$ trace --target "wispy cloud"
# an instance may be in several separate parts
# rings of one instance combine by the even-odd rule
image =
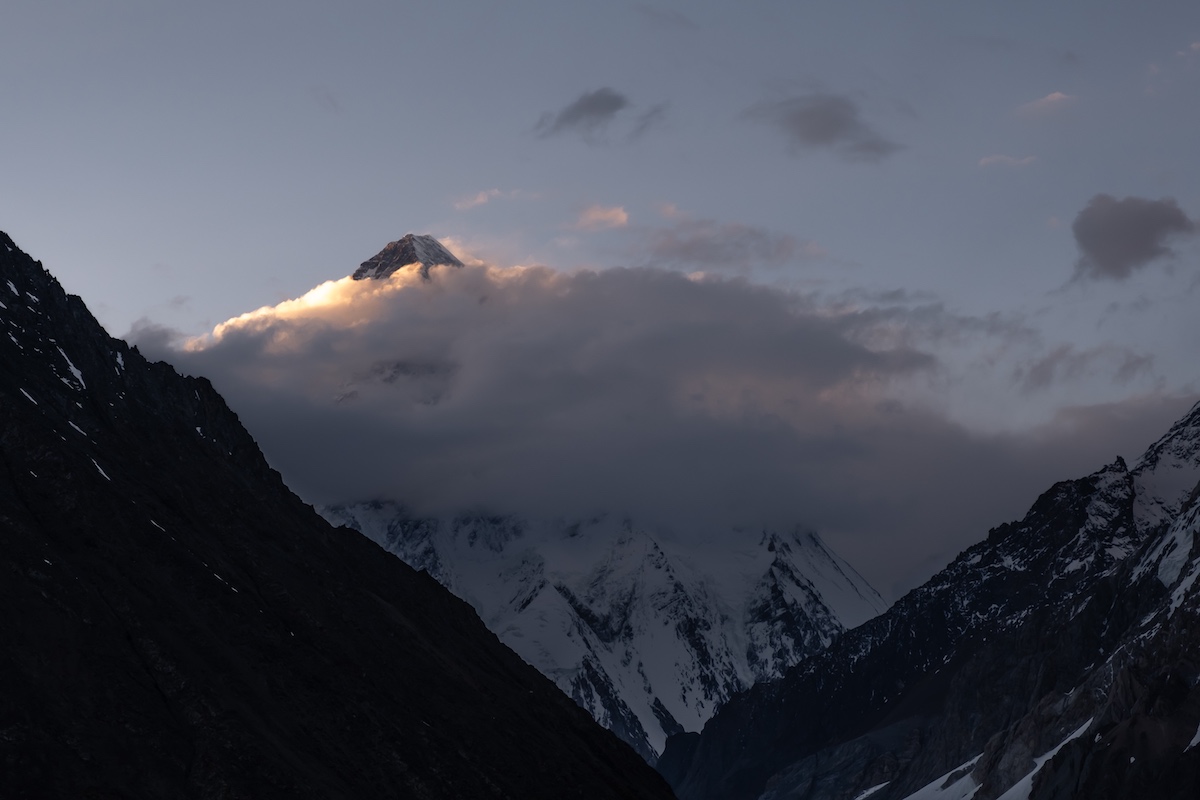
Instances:
[[[493,198],[501,196],[501,191],[497,189],[490,189],[488,190],[482,190],[475,194],[460,199],[454,202],[454,208],[457,210],[466,210],[486,204]]]
[[[1016,167],[1022,167],[1030,165],[1036,161],[1036,157],[1032,156],[1016,157],[1008,155],[998,154],[982,157],[978,162],[978,166],[983,167],[999,166]]]
[[[489,203],[493,200],[537,197],[535,194],[518,190],[503,191],[495,188],[491,188],[461,197],[453,203],[453,207],[460,211],[469,210]]]
[[[637,108],[628,96],[609,87],[586,92],[558,111],[544,113],[534,127],[534,132],[540,139],[566,135],[577,135],[589,144],[601,144],[609,141],[608,136],[619,116],[624,120]],[[661,125],[665,118],[668,106],[667,102],[660,102],[641,112],[630,123],[619,126],[615,132],[620,139],[626,142],[633,142],[641,138],[649,131]]]
[[[593,205],[582,211],[574,224],[575,228],[582,230],[599,230],[625,227],[629,221],[629,215],[623,207],[617,206],[607,206]]]
[[[742,272],[755,267],[779,267],[786,264],[828,258],[828,252],[814,241],[800,239],[753,225],[690,217],[669,204],[661,210],[670,223],[643,230],[637,253],[651,265],[721,272]]]
[[[635,141],[654,128],[662,124],[666,117],[667,103],[660,103],[653,106],[638,116],[631,131],[628,136],[629,141]]]
[[[1056,91],[1018,107],[1017,113],[1024,116],[1033,116],[1051,113],[1067,108],[1076,102],[1076,96],[1066,94],[1062,92]]]
[[[1148,374],[1154,366],[1154,356],[1135,352],[1123,347],[1105,345],[1082,349],[1070,344],[1060,344],[1050,351],[1015,369],[1013,374],[1014,380],[1025,393],[1045,390],[1058,383],[1077,381],[1091,374],[1102,374],[1115,383],[1126,384],[1140,375]]]
[[[608,86],[592,91],[587,91],[556,113],[545,113],[535,127],[536,133],[543,138],[571,132],[580,134],[589,139],[604,130],[621,111],[631,105],[630,99]]]
[[[676,9],[660,7],[646,3],[636,3],[635,8],[644,18],[658,27],[668,30],[685,31],[697,30],[699,26],[691,19]]]

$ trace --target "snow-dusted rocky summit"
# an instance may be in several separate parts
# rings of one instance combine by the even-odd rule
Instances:
[[[427,278],[431,267],[437,265],[463,266],[462,262],[432,236],[408,233],[399,240],[390,243],[379,253],[370,259],[362,263],[352,276],[354,280],[375,279],[384,279],[406,266],[420,263],[422,276]]]
[[[441,518],[419,517],[395,502],[370,502],[319,509],[329,521],[355,528],[417,569],[423,569],[471,604],[497,636],[653,764],[670,734],[699,730],[727,698],[763,679],[776,678],[796,662],[828,646],[840,634],[880,613],[887,606],[874,590],[811,531],[666,531],[615,515],[565,520],[472,515]],[[432,237],[409,234],[363,265],[354,277],[384,278],[402,266],[461,263]]]

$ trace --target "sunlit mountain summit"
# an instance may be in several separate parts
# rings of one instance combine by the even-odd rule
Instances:
[[[400,239],[389,243],[375,256],[362,263],[352,276],[355,280],[374,279],[382,279],[409,265],[420,264],[421,276],[427,278],[430,268],[437,265],[463,266],[462,262],[432,236],[408,233]]]

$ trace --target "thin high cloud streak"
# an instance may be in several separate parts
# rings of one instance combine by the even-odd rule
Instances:
[[[784,133],[793,152],[818,149],[829,149],[847,161],[873,162],[880,161],[901,149],[900,145],[884,137],[862,119],[858,106],[847,96],[817,92],[811,94],[755,105],[746,114],[751,118],[769,123]]]
[[[572,518],[603,511],[666,527],[675,535],[726,536],[734,526],[783,528],[801,524],[819,529],[885,592],[909,587],[927,575],[958,550],[982,537],[989,527],[1017,515],[1053,480],[1081,474],[1146,441],[1113,438],[1138,426],[1082,421],[1035,438],[978,436],[935,412],[890,400],[887,388],[938,369],[937,359],[894,331],[904,324],[903,312],[869,313],[820,305],[809,297],[734,280],[700,279],[665,270],[624,269],[566,274],[540,268],[506,269],[478,266],[432,269],[429,281],[410,269],[383,281],[341,280],[324,284],[302,298],[233,319],[185,349],[166,331],[145,326],[130,337],[146,352],[213,380],[289,483],[317,504],[390,497],[421,512],[450,513],[472,510]],[[1163,427],[1182,410],[1165,402],[1126,409]]]
[[[1055,91],[1041,98],[1022,105],[1017,109],[1017,113],[1023,116],[1038,116],[1053,113],[1069,107],[1076,102],[1076,97],[1059,91]]]
[[[1036,158],[1032,156],[1017,157],[1001,154],[996,154],[983,157],[978,162],[978,166],[983,167],[999,166],[1016,167],[1022,167],[1027,166],[1035,162]]]
[[[1197,226],[1178,205],[1174,199],[1151,200],[1137,197],[1126,197],[1119,200],[1109,194],[1096,194],[1077,216],[1072,225],[1072,230],[1081,255],[1076,264],[1075,279],[1099,279],[1124,280],[1153,261],[1174,255],[1168,244],[1169,239],[1195,235]]]
[[[1100,372],[1105,373],[1113,383],[1124,385],[1138,377],[1151,374],[1154,366],[1154,359],[1152,355],[1134,352],[1128,349],[1110,345],[1081,349],[1069,344],[1062,344],[1052,349],[1048,354],[1014,370],[1013,380],[1027,393],[1046,389],[1059,382],[1077,380],[1091,373]]]

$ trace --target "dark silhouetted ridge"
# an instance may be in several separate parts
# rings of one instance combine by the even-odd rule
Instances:
[[[489,633],[470,607],[355,532],[331,527],[289,491],[208,380],[183,377],[106,334],[77,297],[68,296],[49,273],[0,233],[0,798],[670,798],[670,789],[643,761]]]

